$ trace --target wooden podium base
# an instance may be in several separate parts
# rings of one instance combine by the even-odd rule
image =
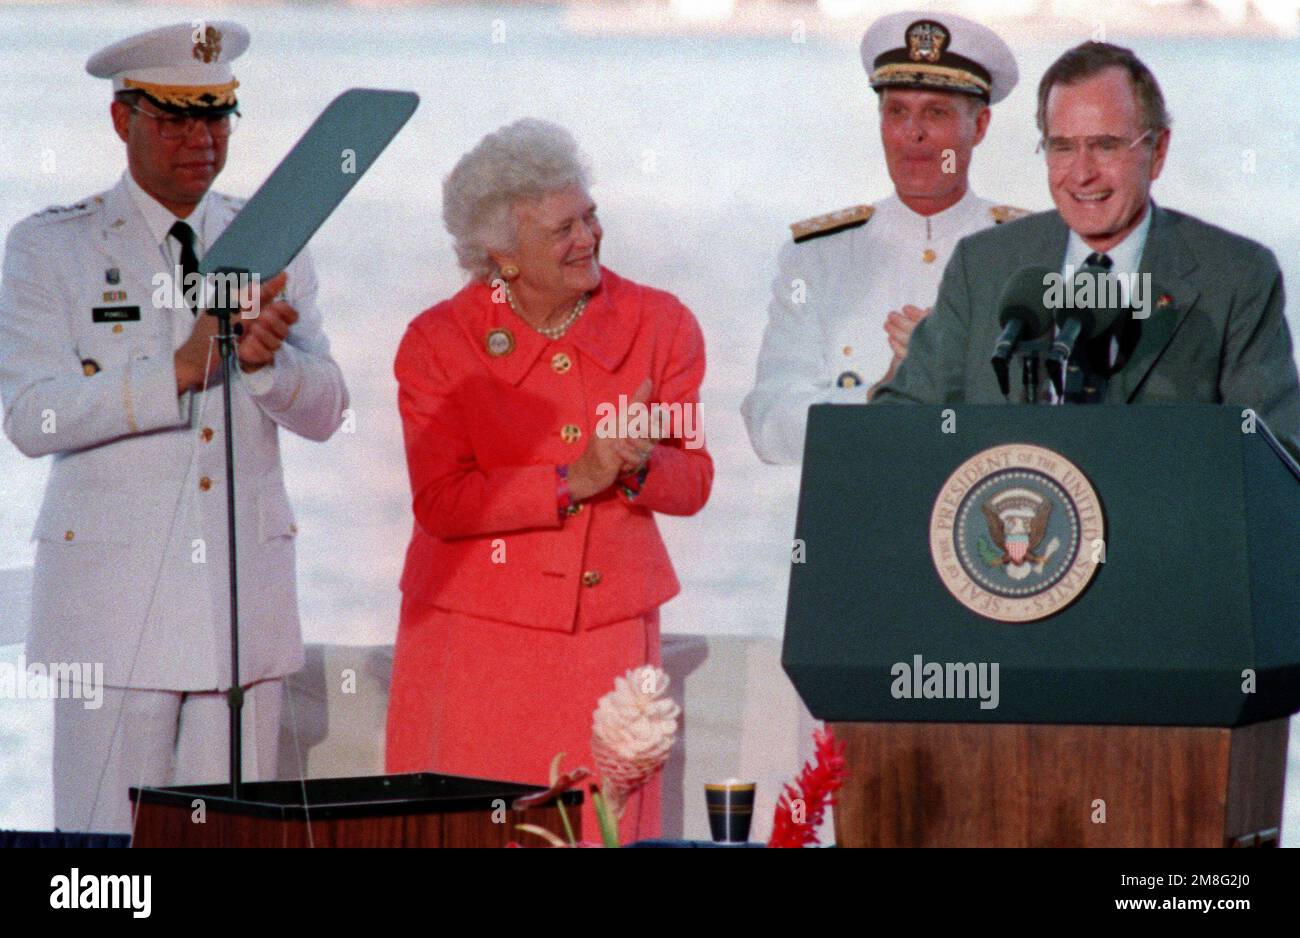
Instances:
[[[1019,847],[1032,846],[1165,847],[1277,846],[1280,833],[1289,720],[1279,719],[1238,728],[1158,727],[951,723],[832,723],[836,737],[845,742],[850,775],[834,810],[837,844],[847,847]]]
[[[504,847],[511,840],[530,846],[543,844],[539,838],[518,831],[516,825],[530,822],[564,837],[559,811],[554,802],[517,812],[508,808],[515,798],[543,790],[535,786],[425,773],[405,775],[245,783],[241,788],[241,799],[230,799],[228,785],[207,785],[154,789],[130,789],[136,817],[132,847]],[[569,791],[560,796],[577,837],[581,839],[581,791]]]

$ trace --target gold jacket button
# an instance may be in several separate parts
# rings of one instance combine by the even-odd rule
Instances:
[[[551,365],[554,371],[560,374],[565,374],[572,368],[572,362],[570,358],[567,354],[561,352],[554,355],[551,361]]]
[[[213,429],[209,427],[204,427],[201,432],[201,439],[205,442],[209,442],[212,440],[214,433]]]
[[[118,334],[122,333],[124,328],[121,323],[118,323],[113,326],[112,331],[113,333]]]
[[[560,434],[563,441],[570,444],[577,442],[580,438],[582,434],[581,428],[574,424],[567,424],[562,427]]]
[[[208,491],[211,487],[211,481],[209,477],[204,476],[199,479],[198,484],[200,490],[204,492]]]
[[[65,541],[72,541],[75,536],[73,530],[69,530],[65,532],[64,537]]]
[[[927,263],[933,263],[937,257],[936,253],[933,249],[927,248],[923,250],[922,257],[923,262]]]
[[[587,571],[582,574],[582,581],[585,587],[594,587],[601,582],[602,576],[600,572],[596,571]]]

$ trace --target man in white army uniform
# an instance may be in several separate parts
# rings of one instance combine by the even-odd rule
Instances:
[[[757,368],[757,382],[741,407],[753,447],[763,461],[775,464],[801,463],[808,407],[817,403],[864,403],[904,357],[912,329],[930,310],[946,263],[959,238],[1025,213],[981,198],[970,190],[967,178],[973,148],[983,139],[991,117],[989,106],[1005,99],[1017,82],[1018,70],[1010,49],[991,29],[955,15],[912,10],[884,16],[867,29],[861,44],[862,62],[879,97],[882,142],[895,194],[873,205],[860,205],[791,225],[794,242],[783,245]]]
[[[55,702],[54,785],[56,826],[67,830],[130,831],[128,786],[222,781],[228,773],[229,601],[222,407],[215,317],[193,310],[174,288],[158,289],[192,271],[243,204],[209,189],[223,165],[237,106],[230,63],[248,47],[248,31],[234,22],[168,26],[118,42],[88,60],[90,75],[113,79],[112,121],[127,150],[127,170],[114,188],[68,207],[45,210],[13,227],[7,242],[0,293],[0,381],[6,434],[26,456],[55,456],[34,535],[37,547],[28,661],[103,663],[103,705],[92,711],[77,698]],[[341,423],[349,397],[315,309],[316,278],[305,253],[260,290],[260,313],[242,320],[233,401],[236,455],[245,778],[275,777],[282,676],[300,669],[303,659],[296,595],[293,517],[283,481],[277,427],[320,442],[330,437]]]

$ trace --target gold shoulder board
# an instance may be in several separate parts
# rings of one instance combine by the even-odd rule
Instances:
[[[874,207],[870,205],[857,205],[790,224],[794,242],[798,243],[865,224],[874,215]]]
[[[1002,224],[1031,214],[1031,211],[1008,205],[999,205],[990,207],[989,212],[991,217],[995,224]]]

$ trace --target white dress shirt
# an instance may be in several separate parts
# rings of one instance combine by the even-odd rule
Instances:
[[[1091,254],[1096,253],[1108,255],[1112,262],[1110,273],[1118,276],[1122,301],[1126,306],[1129,302],[1130,275],[1138,273],[1141,260],[1151,223],[1152,210],[1149,202],[1144,215],[1138,226],[1126,236],[1124,240],[1105,252],[1095,252],[1076,231],[1071,230],[1062,264],[1062,274],[1077,273]]]
[[[205,241],[204,232],[207,228],[207,215],[212,198],[211,190],[206,193],[192,212],[181,219],[143,190],[128,171],[123,172],[123,181],[132,201],[141,213],[171,275],[179,281],[181,276],[181,244],[171,233],[172,226],[179,221],[188,224],[194,232],[194,248],[196,256],[201,260],[209,246]],[[273,362],[254,372],[246,373],[240,368],[240,378],[254,395],[264,394],[274,383]],[[179,348],[188,338],[194,326],[193,319],[178,315],[172,318],[173,342],[175,348]]]
[[[1149,201],[1144,215],[1137,227],[1127,235],[1123,241],[1106,251],[1097,253],[1075,230],[1070,231],[1061,270],[1065,283],[1072,284],[1075,276],[1083,267],[1088,257],[1094,253],[1107,255],[1112,262],[1108,273],[1116,277],[1122,304],[1127,307],[1131,300],[1131,276],[1140,275],[1139,268],[1153,214]],[[1043,390],[1051,404],[1064,403],[1056,394],[1052,382],[1045,380]],[[1109,351],[1109,364],[1113,367],[1117,359],[1119,345],[1117,336],[1111,335]],[[1148,290],[1143,293],[1146,303],[1151,303]]]

